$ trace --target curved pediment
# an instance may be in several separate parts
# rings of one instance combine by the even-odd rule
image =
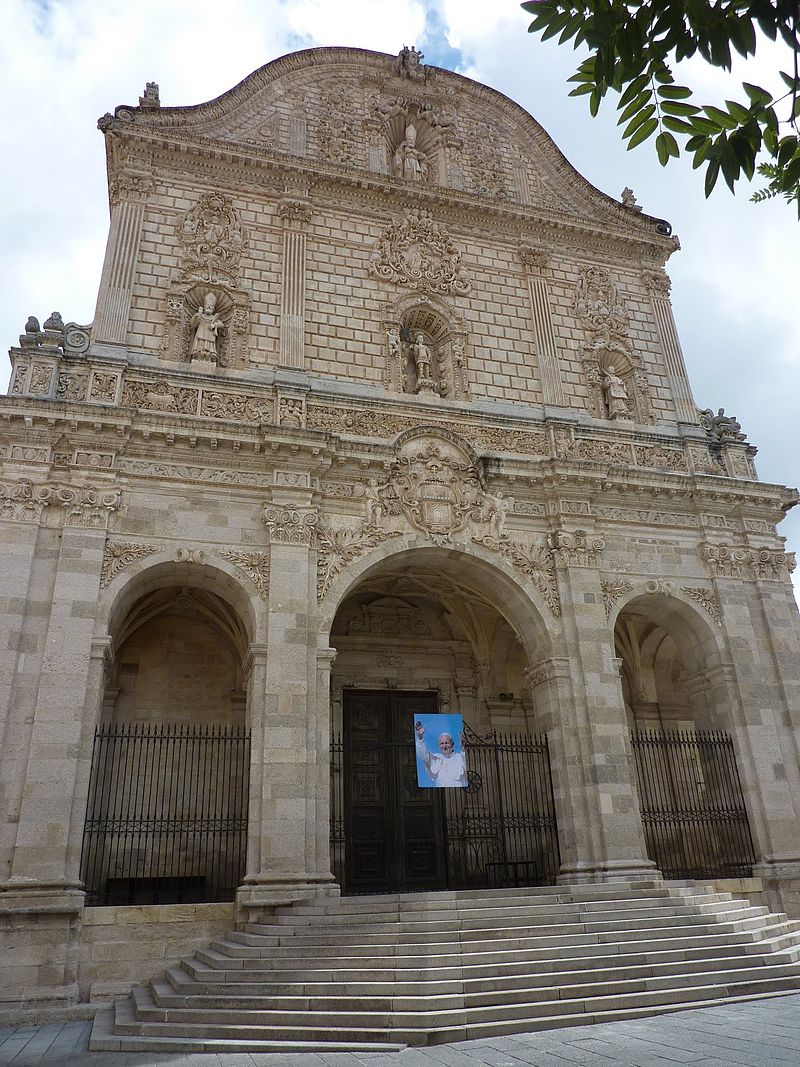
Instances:
[[[488,199],[500,205],[517,206],[597,221],[604,220],[635,233],[652,233],[657,221],[600,193],[571,166],[542,127],[524,109],[499,92],[445,69],[417,66],[410,72],[397,57],[351,48],[318,48],[290,54],[266,64],[219,98],[191,107],[163,108],[145,97],[140,108],[117,107],[114,122],[158,130],[182,140],[215,141],[279,156],[306,166],[367,173],[394,183],[459,192]]]

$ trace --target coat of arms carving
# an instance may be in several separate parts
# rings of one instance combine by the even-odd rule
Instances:
[[[240,258],[247,245],[247,238],[229,198],[217,193],[210,193],[203,196],[185,216],[181,228],[181,240],[184,252],[184,268],[186,276],[210,283],[235,284],[237,270]]]
[[[404,218],[393,221],[381,236],[373,261],[374,272],[380,277],[422,292],[442,294],[467,294],[472,285],[461,263],[461,255],[442,225],[434,220],[427,212],[407,213]]]
[[[462,529],[470,518],[477,522],[485,521],[483,513],[486,494],[481,484],[477,469],[466,454],[457,446],[445,440],[426,437],[406,442],[392,467],[388,482],[380,490],[382,510],[391,515],[405,514],[413,526],[429,535],[436,544],[444,544],[452,540],[452,535]]]

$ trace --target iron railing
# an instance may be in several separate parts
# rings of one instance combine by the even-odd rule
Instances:
[[[173,903],[232,900],[244,872],[249,784],[249,732],[236,726],[141,722],[100,725],[95,733],[86,822],[83,836],[81,871],[89,905]]]
[[[649,857],[653,860],[667,878],[749,877],[756,859],[732,739],[725,732],[639,730],[632,733],[632,741],[644,834]]]
[[[480,736],[465,725],[464,745],[470,781],[465,788],[438,789],[443,802],[447,889],[494,888],[555,883],[560,861],[547,736],[490,732]],[[331,856],[333,873],[344,892],[348,892],[345,793],[347,751],[341,735],[335,733],[331,740]],[[394,749],[404,743],[413,761],[413,737],[406,742],[388,741],[382,743]],[[405,789],[411,787],[404,777],[401,784]]]

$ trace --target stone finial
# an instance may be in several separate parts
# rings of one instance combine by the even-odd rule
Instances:
[[[398,76],[415,81],[426,81],[428,74],[428,68],[422,64],[423,54],[413,46],[409,47],[404,45],[394,63],[395,72]]]
[[[60,332],[64,332],[64,324],[61,314],[57,311],[52,311],[50,317],[45,321],[43,329],[46,331]]]
[[[143,93],[139,98],[139,107],[147,109],[155,109],[160,108],[159,84],[153,82],[147,82]]]
[[[25,334],[38,334],[41,328],[39,321],[35,316],[29,316],[25,325]]]
[[[625,187],[621,194],[621,202],[625,207],[637,212],[642,212],[642,207],[638,204],[632,189],[629,187]]]

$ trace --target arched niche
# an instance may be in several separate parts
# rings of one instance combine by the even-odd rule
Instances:
[[[594,417],[614,421],[629,421],[648,424],[654,421],[649,382],[640,358],[635,352],[626,338],[610,338],[595,341],[583,354],[583,364],[590,391],[589,411]]]
[[[614,624],[615,649],[620,662],[621,683],[631,728],[686,729],[732,729],[730,702],[719,635],[708,621],[691,605],[674,596],[662,592],[646,593],[634,596],[618,610]]]
[[[385,319],[387,346],[386,368],[384,376],[386,387],[392,391],[416,394],[427,393],[455,400],[468,400],[468,386],[465,362],[466,354],[466,333],[462,319],[444,301],[427,296],[413,296],[396,302],[387,312]]]

